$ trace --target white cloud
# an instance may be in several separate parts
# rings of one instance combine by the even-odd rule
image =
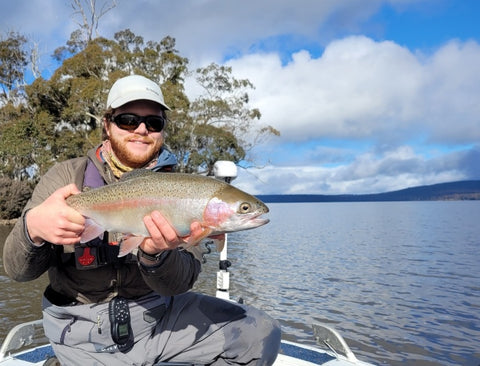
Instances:
[[[274,54],[245,56],[229,62],[238,75],[250,79],[257,88],[251,95],[251,103],[260,108],[265,122],[271,124],[282,132],[283,140],[303,141],[308,139],[329,138],[363,139],[372,137],[380,141],[407,141],[421,134],[436,141],[470,143],[480,139],[478,96],[480,92],[480,46],[472,41],[462,45],[457,42],[449,43],[430,56],[417,55],[392,42],[376,42],[361,35],[336,41],[328,45],[320,58],[312,58],[306,50],[296,53],[290,63],[282,66],[279,56]]]
[[[252,105],[261,109],[263,122],[272,125],[281,131],[282,135],[256,150],[261,162],[270,161],[274,164],[261,170],[241,171],[237,183],[256,193],[370,193],[459,179],[480,178],[480,152],[478,145],[480,134],[480,48],[477,41],[462,42],[454,40],[425,52],[404,47],[394,41],[380,41],[364,36],[366,24],[369,34],[381,39],[385,25],[378,21],[370,22],[371,16],[387,3],[398,9],[416,9],[418,5],[424,5],[421,11],[428,12],[435,0],[355,0],[349,1],[327,0],[277,0],[232,2],[217,0],[198,0],[172,1],[142,0],[138,1],[118,1],[118,6],[102,18],[99,30],[101,35],[111,39],[114,32],[128,28],[145,39],[159,41],[167,35],[174,37],[181,55],[189,58],[193,67],[229,59],[235,74],[252,81],[256,88],[250,95]],[[39,44],[40,51],[50,64],[49,56],[56,47],[63,46],[76,26],[68,0],[35,0],[24,2],[0,0],[3,17],[1,31],[13,30],[22,32]],[[432,157],[429,152],[434,147],[439,149]],[[195,92],[191,85],[187,85],[189,92]]]
[[[428,77],[422,92],[425,105],[424,109],[425,121],[431,133],[431,138],[436,142],[465,143],[474,142],[480,140],[480,105],[479,101],[480,89],[480,45],[474,41],[464,42],[452,41],[445,45],[426,62],[426,73]]]
[[[105,18],[106,28],[118,30],[128,28],[148,39],[159,40],[168,34],[176,39],[179,50],[196,64],[214,61],[221,62],[225,54],[243,54],[260,43],[283,35],[292,34],[307,40],[317,40],[321,38],[332,37],[338,28],[356,30],[358,24],[378,9],[382,1],[373,1],[353,0],[346,2],[333,0],[298,0],[294,2],[290,0],[272,0],[258,1],[254,0],[234,1],[203,0],[169,1],[146,0],[139,2],[119,2],[118,7]],[[140,12],[142,16],[131,16]]]
[[[233,184],[253,194],[362,194],[386,192],[416,186],[468,179],[480,179],[479,163],[480,153],[480,147],[458,151],[429,158],[424,157],[409,146],[402,146],[379,155],[371,151],[360,153],[351,163],[334,166],[299,165],[295,166],[268,166],[262,169],[240,170],[238,179]]]

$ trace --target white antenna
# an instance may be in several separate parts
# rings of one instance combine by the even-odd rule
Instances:
[[[227,234],[225,234],[225,243],[223,248],[219,256],[219,270],[217,273],[217,286],[216,297],[228,300],[230,300],[229,291],[229,275],[228,268],[231,264],[227,259],[227,243],[228,241]],[[230,183],[237,177],[237,166],[231,161],[218,161],[214,164],[213,171],[215,178]]]
[[[237,166],[231,161],[218,161],[214,164],[213,169],[214,177],[220,180],[223,180],[228,183],[231,183],[237,176]]]

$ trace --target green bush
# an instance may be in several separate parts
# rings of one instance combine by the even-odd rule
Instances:
[[[12,180],[4,177],[0,177],[0,219],[5,219],[7,220],[19,217],[24,207],[31,195],[33,190],[31,184],[25,181]]]

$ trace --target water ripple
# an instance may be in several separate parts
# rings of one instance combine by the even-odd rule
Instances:
[[[232,299],[242,297],[248,303],[262,308],[281,321],[285,339],[315,344],[310,325],[316,322],[329,324],[340,331],[359,358],[379,364],[428,366],[433,365],[480,365],[479,339],[480,335],[480,274],[478,270],[480,259],[480,201],[455,202],[333,203],[299,204],[270,204],[270,223],[258,229],[229,234],[229,252]],[[23,284],[13,283],[0,272],[1,299],[0,306],[0,329],[8,329],[13,322],[40,316],[39,301],[46,280]],[[216,286],[217,256],[211,254],[194,289],[214,295]]]

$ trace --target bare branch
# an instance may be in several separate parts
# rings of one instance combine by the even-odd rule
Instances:
[[[89,43],[92,39],[95,31],[95,37],[98,37],[98,29],[101,18],[109,11],[116,7],[117,3],[116,0],[112,0],[107,3],[103,2],[99,11],[97,11],[97,0],[72,0],[71,6],[74,11],[72,15],[74,16],[80,17],[81,21],[76,21],[84,36],[85,43]]]
[[[35,79],[39,77],[41,73],[40,74],[39,65],[39,57],[40,59],[39,51],[39,47],[38,43],[34,42],[32,45],[30,55],[30,65],[32,73]]]

